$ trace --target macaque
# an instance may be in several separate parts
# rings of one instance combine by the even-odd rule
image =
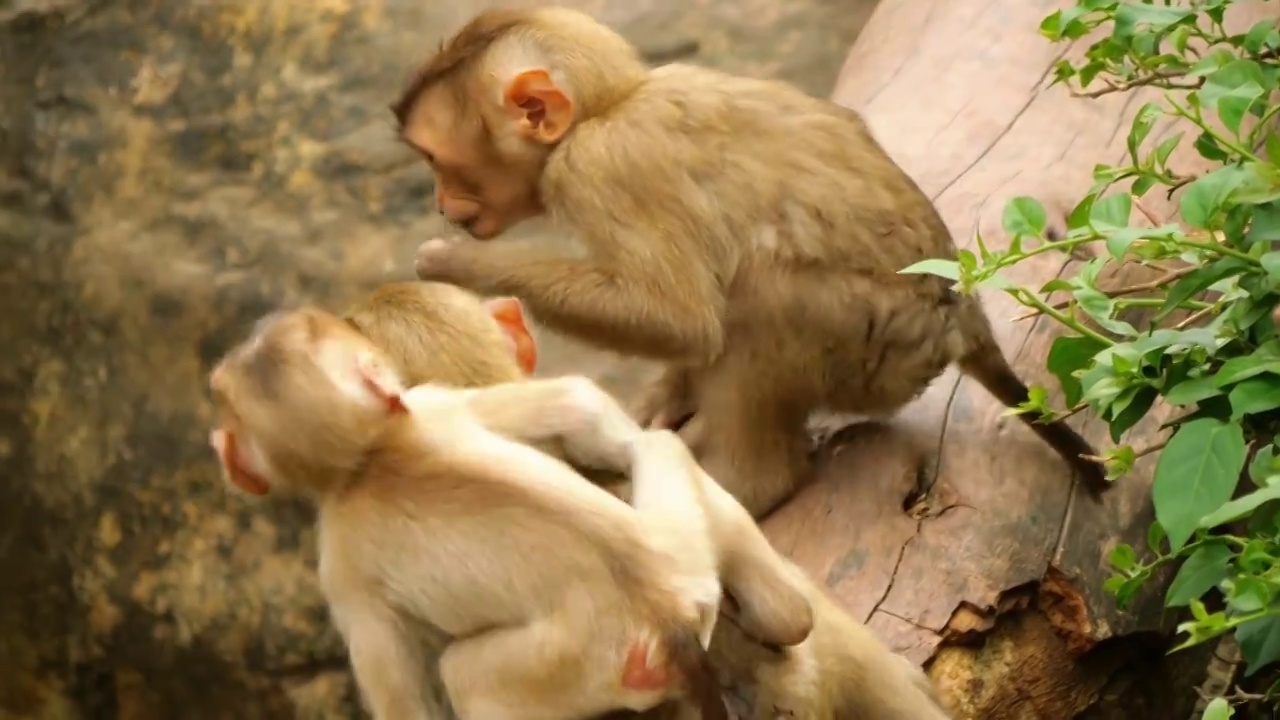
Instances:
[[[949,716],[938,706],[928,679],[918,667],[888,649],[863,625],[847,615],[799,570],[775,551],[739,504],[703,472],[692,467],[713,505],[708,512],[717,544],[733,546],[737,561],[721,565],[721,579],[729,599],[713,635],[710,648],[713,664],[733,684],[755,688],[755,720],[771,720],[776,717],[818,720],[941,720]],[[449,284],[424,282],[386,284],[348,311],[346,320],[381,348],[408,384],[437,383],[477,388],[516,380],[534,371],[537,351],[518,300],[502,297],[485,300]],[[643,713],[645,720],[666,720],[679,710],[669,707]],[[621,720],[638,717],[619,710],[599,720]]]
[[[743,686],[754,690],[750,699],[751,711],[743,720],[774,720],[778,718],[813,720],[949,720],[952,716],[940,701],[932,683],[922,669],[903,656],[891,651],[870,629],[847,614],[819,588],[810,583],[806,585],[814,614],[813,630],[805,642],[789,648],[769,648],[753,640],[731,622],[721,622],[716,627],[710,649],[712,663],[733,686]]]
[[[511,382],[473,390],[428,383],[408,389],[384,354],[351,325],[322,310],[306,307],[262,319],[251,336],[220,361],[209,378],[221,425],[209,436],[228,485],[256,497],[275,492],[308,496],[318,505],[319,582],[336,626],[345,640],[357,683],[375,720],[427,720],[432,716],[423,681],[429,670],[414,631],[425,624],[453,638],[439,659],[439,675],[455,712],[465,720],[576,720],[618,709],[641,711],[672,701],[687,701],[704,720],[728,718],[706,651],[723,596],[709,529],[688,448],[670,431],[644,431],[600,389],[585,378]],[[630,475],[632,506],[589,483],[562,461],[504,435],[518,429],[528,441],[556,437],[571,457],[584,457]]]
[[[418,152],[435,172],[436,201],[444,217],[472,238],[429,240],[419,248],[415,267],[419,278],[453,282],[485,295],[515,295],[547,326],[612,350],[666,361],[668,371],[634,410],[650,427],[674,427],[690,414],[706,420],[681,431],[705,469],[758,518],[791,494],[810,469],[806,420],[815,410],[875,417],[891,415],[917,396],[953,362],[1010,407],[1027,400],[1027,389],[1004,358],[977,297],[958,294],[944,278],[897,272],[920,259],[955,256],[954,240],[928,197],[884,152],[856,112],[783,84],[677,63],[649,69],[628,41],[583,13],[559,8],[490,10],[480,13],[426,61],[392,108],[402,140]],[[1091,446],[1064,422],[1038,423],[1023,415],[1034,431],[1066,459],[1096,498],[1109,485]],[[497,237],[520,221],[541,216],[566,235],[567,243]]]
[[[467,388],[481,388],[526,379],[536,368],[537,346],[528,328],[520,301],[509,297],[483,299],[466,290],[445,283],[401,282],[385,284],[346,312],[345,321],[378,347],[408,386],[430,383]],[[710,524],[720,577],[734,618],[754,639],[778,646],[796,645],[805,639],[812,625],[812,615],[803,586],[803,574],[777,555],[749,514],[689,457],[688,463]],[[584,475],[631,502],[631,484],[584,453],[572,454],[552,437],[531,445],[572,462]],[[530,430],[544,422],[539,405],[531,403],[500,413],[495,411],[490,429],[513,439],[529,438]]]

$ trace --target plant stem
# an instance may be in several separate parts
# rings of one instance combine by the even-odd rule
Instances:
[[[1046,303],[1036,294],[1024,288],[1013,288],[1008,291],[1022,304],[1035,308],[1058,322],[1082,335],[1090,338],[1109,347],[1115,345],[1114,341],[1080,323],[1073,318],[1060,312]]]
[[[1260,266],[1261,264],[1259,260],[1248,254],[1234,249],[1219,243],[1206,243],[1189,240],[1171,239],[1169,242],[1178,246],[1212,252],[1237,258],[1255,265]]]
[[[1175,101],[1169,93],[1164,94],[1175,114],[1190,121],[1215,140],[1218,144],[1243,158],[1258,162],[1262,162],[1253,152],[1230,140],[1213,128],[1200,117],[1199,113],[1193,113]]]

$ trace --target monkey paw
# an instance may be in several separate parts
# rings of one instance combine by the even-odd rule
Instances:
[[[451,281],[456,270],[455,265],[456,250],[461,241],[456,239],[436,238],[425,242],[418,247],[415,263],[415,271],[420,280],[428,280]]]

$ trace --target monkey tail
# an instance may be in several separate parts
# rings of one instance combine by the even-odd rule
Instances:
[[[976,297],[961,298],[960,326],[965,348],[957,363],[963,372],[978,380],[984,387],[1009,408],[1028,401],[1029,390],[1009,364],[996,341],[989,321]],[[1080,435],[1062,420],[1047,423],[1039,422],[1033,415],[1021,414],[1020,418],[1045,442],[1067,460],[1094,500],[1100,500],[1102,495],[1111,485],[1101,464],[1081,456],[1096,456],[1096,450]]]
[[[668,645],[673,663],[685,678],[690,703],[698,708],[700,720],[728,720],[728,712],[721,691],[721,687],[708,653],[699,641],[697,634],[686,630],[669,635]]]

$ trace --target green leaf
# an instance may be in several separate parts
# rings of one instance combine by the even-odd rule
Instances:
[[[1256,613],[1268,607],[1274,594],[1267,582],[1259,578],[1237,574],[1228,582],[1224,588],[1228,596],[1228,605],[1233,615]]]
[[[1256,83],[1250,82],[1233,89],[1218,100],[1217,107],[1220,118],[1225,126],[1234,134],[1239,134],[1244,115],[1248,112],[1250,107],[1260,99],[1264,93],[1263,88]]]
[[[1214,382],[1221,388],[1264,373],[1273,374],[1280,373],[1280,358],[1260,353],[1233,358],[1225,362],[1214,376]]]
[[[1080,200],[1068,215],[1067,224],[1069,230],[1075,230],[1088,227],[1092,211],[1092,206],[1096,199],[1096,194],[1090,193]]]
[[[1258,670],[1280,658],[1280,617],[1264,617],[1239,625],[1236,630],[1236,639],[1247,664],[1245,677],[1250,677]]]
[[[1127,140],[1127,145],[1130,156],[1135,164],[1140,164],[1139,152],[1140,146],[1150,132],[1156,120],[1162,113],[1162,108],[1158,103],[1150,102],[1143,105],[1134,116]]]
[[[1147,545],[1151,552],[1157,555],[1162,555],[1163,553],[1161,546],[1166,537],[1163,529],[1158,522],[1153,522],[1148,526],[1147,537]]]
[[[1158,394],[1154,387],[1144,385],[1132,387],[1118,398],[1116,405],[1112,407],[1109,431],[1112,441],[1118,443],[1122,436],[1126,432],[1145,416],[1152,406]],[[1128,400],[1123,405],[1119,402],[1122,398]],[[1123,398],[1126,393],[1131,393],[1131,397]]]
[[[1155,315],[1153,321],[1158,322],[1162,320],[1182,303],[1220,281],[1241,273],[1251,267],[1245,261],[1232,257],[1217,260],[1196,269],[1180,279],[1169,289],[1165,302]]]
[[[1265,412],[1280,407],[1280,377],[1272,375],[1264,375],[1248,379],[1238,384],[1232,388],[1229,394],[1229,400],[1232,406],[1233,418],[1237,420],[1246,416]]]
[[[1123,543],[1119,543],[1112,551],[1109,556],[1109,561],[1112,567],[1121,572],[1126,572],[1131,569],[1136,565],[1138,560],[1137,555],[1132,547]]]
[[[1249,476],[1256,486],[1263,487],[1267,485],[1266,479],[1275,473],[1276,445],[1267,445],[1256,451],[1249,467]]]
[[[1222,209],[1224,204],[1236,188],[1244,181],[1245,177],[1237,166],[1227,165],[1202,176],[1187,186],[1179,200],[1179,207],[1183,220],[1194,227],[1201,229],[1208,229]]]
[[[1260,264],[1266,272],[1272,283],[1280,282],[1280,250],[1263,254],[1259,259]]]
[[[1276,47],[1280,42],[1280,36],[1277,32],[1277,22],[1273,19],[1264,19],[1255,23],[1245,35],[1242,45],[1249,53],[1258,54],[1267,49]]]
[[[1109,253],[1115,260],[1122,260],[1128,247],[1136,240],[1147,235],[1149,229],[1138,227],[1130,227],[1107,231],[1106,236],[1106,246]]]
[[[960,263],[954,260],[934,258],[917,262],[899,271],[900,274],[933,274],[956,282],[960,277]]]
[[[1178,551],[1193,534],[1201,518],[1220,507],[1231,499],[1245,461],[1246,447],[1241,425],[1203,418],[1181,425],[1161,453],[1156,465],[1152,491],[1157,519],[1165,529],[1172,551]]]
[[[1158,144],[1153,153],[1155,161],[1156,167],[1160,169],[1164,169],[1169,157],[1185,135],[1185,131],[1174,134]]]
[[[1267,132],[1265,139],[1265,147],[1268,160],[1275,165],[1280,165],[1280,135],[1273,132]]]
[[[1280,485],[1264,487],[1236,498],[1226,503],[1216,510],[1204,516],[1199,523],[1199,527],[1207,529],[1238,520],[1252,513],[1263,504],[1270,501],[1280,499]]]
[[[1073,407],[1081,401],[1082,391],[1080,380],[1073,374],[1088,366],[1095,356],[1106,347],[1103,343],[1088,337],[1079,337],[1059,336],[1052,343],[1046,361],[1047,369],[1057,378],[1065,396],[1064,401],[1067,407]]]
[[[1140,26],[1155,31],[1161,31],[1195,16],[1195,11],[1181,7],[1171,7],[1123,2],[1117,6],[1114,18],[1113,36],[1117,38],[1131,38]]]
[[[1228,701],[1221,697],[1216,697],[1207,704],[1201,720],[1231,720],[1234,716],[1234,711]]]
[[[1101,226],[1105,228],[1124,228],[1128,226],[1132,205],[1132,199],[1128,193],[1115,193],[1095,200],[1090,212],[1090,223],[1096,227]]]
[[[1188,605],[1191,601],[1201,597],[1227,578],[1231,559],[1235,555],[1227,545],[1220,543],[1211,543],[1198,548],[1182,565],[1166,592],[1165,607],[1178,607]]]
[[[1225,162],[1231,158],[1226,151],[1220,146],[1215,138],[1207,132],[1202,132],[1197,138],[1194,144],[1195,149],[1206,159],[1217,162]]]
[[[1260,242],[1269,242],[1280,240],[1280,202],[1272,201],[1254,207],[1249,229],[1245,237],[1245,246],[1251,246]],[[1264,254],[1264,267],[1266,267],[1265,256]],[[1270,274],[1271,269],[1267,268]]]
[[[1002,224],[1006,233],[1011,236],[1025,235],[1038,236],[1043,235],[1047,221],[1047,214],[1042,204],[1033,198],[1025,196],[1018,196],[1009,201],[1005,206],[1002,218]]]
[[[1212,377],[1203,377],[1186,380],[1174,386],[1165,396],[1168,402],[1175,405],[1187,405],[1217,395],[1223,394],[1223,390],[1217,386]]]

